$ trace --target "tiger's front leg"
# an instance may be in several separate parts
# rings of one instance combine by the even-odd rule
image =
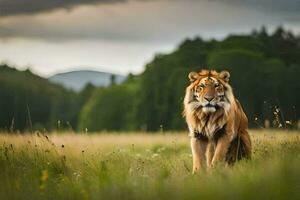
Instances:
[[[222,137],[218,139],[215,150],[211,165],[213,167],[217,165],[217,163],[222,162],[224,162],[226,157],[227,152],[230,145],[230,140],[228,135],[223,135]]]
[[[206,155],[207,169],[210,169],[211,167],[211,165],[214,153],[214,145],[212,141],[209,141],[207,147],[206,151]]]
[[[206,141],[199,139],[195,138],[191,138],[191,145],[193,160],[193,173],[195,173],[202,169],[205,162],[205,154],[207,146],[207,141]]]

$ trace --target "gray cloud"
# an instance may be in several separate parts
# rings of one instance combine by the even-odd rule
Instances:
[[[196,35],[200,35],[206,38],[216,37],[221,38],[225,36],[229,33],[248,32],[252,29],[260,27],[264,25],[271,28],[281,25],[283,25],[299,34],[300,26],[300,12],[296,12],[298,8],[299,1],[295,1],[291,0],[284,3],[278,0],[266,0],[262,1],[256,0],[214,0],[214,1],[202,0],[97,0],[83,1],[86,3],[93,3],[98,5],[91,6],[79,6],[80,1],[70,0],[65,1],[61,0],[52,0],[54,3],[50,6],[44,6],[53,9],[58,5],[62,8],[72,8],[72,6],[78,5],[72,11],[58,10],[54,12],[35,15],[20,15],[4,16],[0,17],[0,40],[7,40],[17,38],[34,39],[52,41],[91,40],[124,41],[136,42],[175,43],[185,37],[192,37]],[[0,6],[3,1],[15,2],[36,2],[33,0],[0,0]],[[43,2],[50,2],[50,0],[36,0]],[[77,2],[78,4],[72,4],[69,2]]]
[[[105,4],[124,2],[130,1],[128,0],[0,0],[0,16],[7,16],[25,14],[29,15],[38,13],[51,11],[57,9],[71,9],[76,6],[84,5]],[[254,8],[260,10],[269,12],[292,13],[299,13],[300,9],[300,0],[213,0],[216,2],[220,2],[224,4],[232,4],[244,7],[250,8]],[[191,0],[195,2],[206,1],[208,0]],[[172,1],[188,1],[186,0],[169,0]],[[146,1],[154,1],[152,0],[143,0]]]
[[[192,36],[198,34],[211,34],[214,32],[220,32],[225,29],[231,30],[242,27],[241,20],[247,19],[250,25],[255,23],[257,19],[249,19],[253,12],[250,12],[245,9],[237,9],[231,6],[225,5],[221,2],[195,1],[170,0],[162,1],[139,1],[129,1],[125,4],[112,4],[105,6],[101,5],[88,7],[76,7],[70,12],[66,12],[62,10],[41,15],[15,16],[4,18],[0,22],[0,38],[24,38],[48,40],[58,40],[99,39],[117,41],[117,40],[143,42],[173,42],[187,36]],[[212,16],[212,11],[215,12]]]
[[[300,10],[300,0],[217,0],[224,3],[228,3],[240,5],[248,7],[252,7],[254,8],[272,11],[294,12],[299,11]]]
[[[150,60],[155,52],[169,51],[184,38],[199,35],[205,38],[222,38],[231,33],[244,33],[265,25],[270,31],[280,24],[298,34],[300,33],[300,0],[81,0],[0,0],[0,60],[10,61],[21,66],[28,65],[33,66],[34,71],[40,74],[48,75],[64,68],[63,66],[106,66],[107,72],[113,68],[120,73],[135,72],[140,72],[146,60]]]
[[[289,20],[295,21],[300,19],[300,0],[226,0],[219,0],[225,3],[228,2],[232,4],[235,4],[242,7],[250,9],[255,9],[257,10],[265,13],[265,15],[275,14],[280,15],[280,16]]]
[[[61,8],[64,9],[70,9],[76,6],[82,5],[103,4],[122,2],[126,2],[128,0],[0,0],[0,16],[7,16],[25,14],[33,14],[50,11]]]

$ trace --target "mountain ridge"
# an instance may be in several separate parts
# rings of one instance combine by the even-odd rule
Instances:
[[[48,78],[49,82],[56,83],[62,85],[67,88],[76,91],[80,91],[84,88],[86,84],[90,83],[96,86],[105,86],[103,87],[110,85],[111,83],[112,76],[115,76],[115,83],[119,84],[123,82],[125,80],[125,76],[113,73],[93,70],[73,70],[71,71],[70,71],[58,73]]]

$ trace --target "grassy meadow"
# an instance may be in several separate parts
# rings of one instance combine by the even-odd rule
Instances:
[[[11,134],[1,133],[0,138],[0,199],[113,199],[134,199],[138,200],[145,199],[245,199],[300,199],[300,132],[283,131],[251,130],[251,134],[253,145],[253,151],[252,160],[248,161],[242,160],[232,167],[224,167],[220,166],[208,172],[204,171],[196,175],[191,174],[192,162],[188,133],[164,133],[148,134],[144,133],[82,134],[67,133],[61,134],[56,133],[48,134],[37,133],[33,134]]]

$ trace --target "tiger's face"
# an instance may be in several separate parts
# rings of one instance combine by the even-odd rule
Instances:
[[[221,72],[220,74],[215,71],[205,70],[198,73],[192,71],[189,76],[193,86],[193,98],[194,100],[202,110],[205,113],[214,113],[218,108],[222,108],[227,109],[226,107],[230,101],[226,96],[226,90],[228,90],[228,84],[230,74],[226,71]]]
[[[220,103],[225,100],[224,99],[224,87],[216,78],[210,77],[206,77],[199,80],[199,83],[195,85],[194,92],[194,98],[201,104],[203,112],[208,113],[212,112],[211,113],[216,111],[216,106],[221,106]]]

